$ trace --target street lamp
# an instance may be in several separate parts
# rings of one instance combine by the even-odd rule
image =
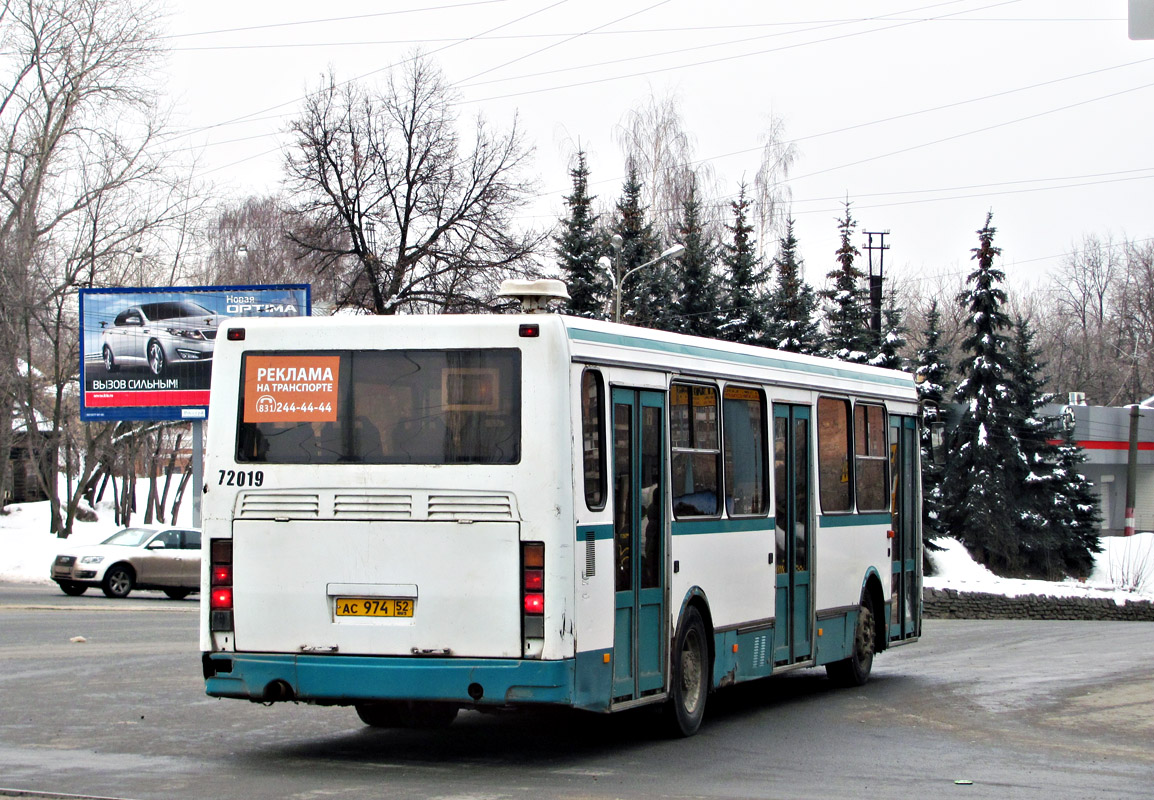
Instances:
[[[627,278],[642,269],[653,265],[667,258],[681,253],[685,248],[683,244],[675,244],[668,248],[656,257],[629,270],[624,275],[616,276],[620,266],[620,254],[622,242],[620,235],[614,235],[612,242],[615,252],[615,257],[613,261],[604,255],[599,259],[598,264],[608,275],[613,286],[614,296],[613,316],[615,322],[621,322],[622,285]]]

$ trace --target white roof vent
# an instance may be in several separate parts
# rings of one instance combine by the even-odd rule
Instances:
[[[502,282],[498,293],[498,297],[512,297],[520,300],[523,313],[542,313],[546,311],[548,303],[553,300],[569,300],[570,296],[563,281],[553,279],[525,280],[508,279]]]

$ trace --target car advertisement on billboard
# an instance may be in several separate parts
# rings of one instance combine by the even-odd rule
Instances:
[[[303,284],[282,285],[80,290],[82,421],[204,419],[207,414],[213,353],[218,332],[230,318],[307,316],[311,314],[310,286]]]

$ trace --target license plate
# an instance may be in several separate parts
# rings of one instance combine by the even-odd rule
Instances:
[[[339,617],[412,617],[414,603],[413,599],[338,597],[335,600],[335,614]]]

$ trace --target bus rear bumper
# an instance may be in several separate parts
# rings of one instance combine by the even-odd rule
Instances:
[[[203,664],[208,696],[264,701],[290,700],[323,704],[347,704],[385,700],[437,700],[472,705],[501,706],[531,704],[573,705],[574,660],[540,661],[517,659],[414,658],[300,654],[203,653]]]

